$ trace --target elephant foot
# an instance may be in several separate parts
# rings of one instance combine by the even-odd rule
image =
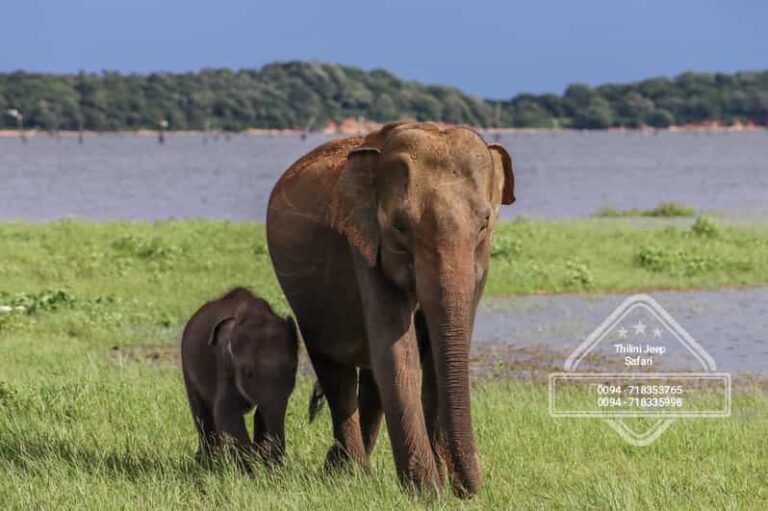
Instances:
[[[415,496],[431,498],[440,496],[443,491],[443,481],[435,474],[407,474],[400,478],[401,484],[407,492]]]
[[[240,472],[247,474],[252,474],[254,471],[253,463],[257,457],[256,453],[248,446],[244,447],[234,445],[230,442],[226,442],[217,452],[217,458],[225,460],[230,463],[232,463]]]
[[[416,495],[429,497],[434,496],[438,496],[442,493],[444,486],[444,478],[435,458],[430,451],[429,455],[422,458],[414,458],[406,471],[400,474],[399,478],[401,483],[409,493]]]
[[[242,473],[249,475],[253,475],[254,471],[253,461],[254,461],[252,454],[246,451],[239,451],[233,454],[234,460],[237,467]]]
[[[431,444],[432,451],[436,468],[440,482],[440,486],[443,487],[444,482],[448,476],[448,474],[452,472],[452,468],[448,463],[449,459],[444,445],[439,436],[437,436],[432,439]]]
[[[347,469],[356,464],[366,471],[369,471],[369,466],[366,457],[358,458],[354,457],[345,449],[341,445],[337,443],[330,448],[326,456],[325,465],[325,469],[328,471],[337,471]]]
[[[476,453],[472,458],[473,467],[460,473],[452,467],[449,473],[452,489],[455,496],[461,499],[468,499],[473,497],[479,492],[482,482],[482,473],[480,469],[480,461],[479,457]]]
[[[328,451],[325,462],[325,469],[329,471],[336,471],[349,466],[352,460],[348,452],[339,444],[334,444]]]
[[[437,472],[437,477],[439,481],[439,487],[442,488],[444,487],[444,483],[447,477],[448,472],[446,464],[444,458],[440,454],[436,454],[434,459],[435,459],[436,470]]]
[[[263,462],[267,467],[279,467],[283,465],[283,453],[282,449],[271,441],[265,441],[263,442],[254,442],[251,447],[254,456]]]

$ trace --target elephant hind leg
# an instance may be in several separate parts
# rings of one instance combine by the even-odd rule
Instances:
[[[357,386],[357,373],[356,368],[342,365],[317,354],[309,353],[319,382],[326,397],[332,418],[335,444],[328,452],[326,459],[326,468],[331,469],[340,467],[352,461],[367,467],[367,458],[361,432],[356,390]]]
[[[383,415],[382,406],[378,388],[375,381],[372,370],[368,369],[360,369],[359,373],[358,394],[358,403],[362,436],[364,446],[366,454],[369,458],[373,451],[378,436]]]

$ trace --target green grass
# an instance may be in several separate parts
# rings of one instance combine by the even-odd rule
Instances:
[[[764,226],[732,225],[720,226],[711,218],[701,217],[688,225],[666,221],[655,221],[652,226],[627,220],[588,219],[575,221],[534,222],[522,220],[501,225],[496,234],[486,294],[497,295],[573,292],[628,292],[640,290],[707,288],[765,285],[768,281],[768,229]]]
[[[266,245],[263,225],[215,221],[117,222],[60,221],[44,224],[0,223],[0,290],[9,293],[37,293],[62,289],[83,301],[102,300],[101,306],[123,316],[151,316],[154,321],[165,320],[165,324],[178,324],[200,301],[228,287],[240,284],[251,286],[285,312],[286,304],[274,277]],[[573,221],[518,221],[500,223],[496,233],[486,294],[499,296],[541,293],[584,292],[627,292],[636,290],[706,288],[768,284],[768,226],[719,225],[709,218],[699,218],[690,225],[658,223],[651,227],[628,220],[588,219]]]
[[[258,470],[254,477],[241,475],[225,462],[205,470],[194,463],[195,438],[178,369],[171,365],[156,365],[143,361],[110,361],[107,338],[100,346],[84,347],[79,340],[54,333],[44,336],[37,332],[2,339],[6,353],[13,353],[13,362],[4,359],[0,373],[0,464],[3,468],[0,491],[3,509],[211,509],[403,509],[411,506],[439,508],[512,509],[761,509],[768,501],[768,444],[764,439],[768,424],[768,400],[757,392],[740,391],[735,398],[733,415],[730,419],[678,421],[658,441],[646,448],[630,447],[600,420],[552,419],[547,414],[545,387],[513,381],[479,383],[473,391],[475,426],[484,472],[484,486],[478,497],[465,504],[448,495],[434,502],[410,499],[397,485],[386,436],[382,436],[374,456],[372,473],[323,474],[321,467],[325,451],[330,444],[330,425],[327,411],[315,425],[307,425],[305,407],[310,382],[302,378],[292,400],[287,422],[288,458],[283,471]]]
[[[312,427],[305,420],[310,381],[302,377],[290,405],[288,421],[288,459],[284,471],[259,470],[254,478],[241,475],[225,462],[205,470],[194,463],[195,438],[176,361],[171,356],[183,322],[201,302],[236,284],[248,285],[284,310],[285,304],[270,267],[261,225],[206,221],[99,224],[65,221],[44,224],[0,224],[0,303],[17,309],[0,315],[0,501],[3,509],[141,509],[180,508],[398,509],[408,507],[503,509],[764,509],[768,500],[768,398],[759,390],[736,386],[731,419],[678,421],[657,442],[646,448],[630,447],[600,420],[552,419],[547,414],[546,386],[515,381],[486,380],[477,382],[473,394],[475,428],[486,479],[479,497],[464,503],[448,495],[438,501],[414,500],[399,490],[385,434],[381,436],[372,473],[322,474],[321,464],[332,437],[327,410]],[[648,229],[625,221],[595,219],[572,222],[516,222],[500,225],[487,289],[496,294],[759,285],[768,283],[768,229],[755,226],[698,225]]]
[[[601,209],[595,212],[593,216],[598,217],[610,218],[633,217],[660,217],[664,218],[685,217],[694,217],[695,211],[692,207],[672,202],[663,202],[658,204],[655,208],[647,210],[643,210],[635,208],[622,210],[609,207]]]

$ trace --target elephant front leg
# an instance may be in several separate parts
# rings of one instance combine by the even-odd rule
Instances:
[[[378,389],[371,369],[360,369],[359,373],[358,392],[358,403],[360,418],[362,436],[366,454],[369,458],[372,453],[379,433],[382,417],[382,407]]]
[[[427,432],[420,396],[420,374],[418,353],[415,336],[411,327],[406,334],[393,343],[387,345],[385,341],[372,340],[372,344],[381,343],[380,347],[371,349],[375,375],[379,388],[399,478],[404,485],[417,491],[439,491],[442,484]]]
[[[442,483],[446,474],[446,460],[448,459],[444,436],[439,424],[439,401],[436,372],[433,356],[429,339],[429,331],[422,311],[417,311],[414,317],[414,324],[418,342],[422,371],[422,389],[421,396],[425,417],[427,431]]]
[[[357,369],[340,364],[318,354],[309,352],[315,372],[325,395],[332,417],[335,444],[329,449],[326,459],[326,468],[330,469],[339,468],[352,460],[367,468],[367,458],[362,438],[356,391],[357,385]]]
[[[381,398],[399,479],[404,486],[418,492],[439,492],[442,486],[427,432],[420,395],[420,364],[417,342],[412,318],[414,306],[374,270],[364,267],[362,262],[357,261],[358,278],[364,307],[370,357],[375,379]]]
[[[264,460],[269,463],[281,466],[285,452],[285,435],[284,431],[285,411],[286,406],[282,403],[275,403],[267,402],[264,406],[261,403],[254,414],[254,430],[253,447],[257,454]]]

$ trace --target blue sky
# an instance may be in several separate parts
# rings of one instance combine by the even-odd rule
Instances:
[[[186,0],[3,0],[0,10],[4,43],[0,49],[0,71],[25,70],[69,72],[106,69],[123,71],[194,70],[204,67],[257,67],[273,61],[309,59],[343,63],[370,69],[381,66],[403,77],[430,83],[450,84],[483,97],[504,98],[520,92],[561,92],[569,82],[597,83],[630,81],[658,75],[673,75],[685,70],[724,71],[768,68],[768,0],[735,0],[597,1],[454,1],[450,0],[357,2],[301,1]]]

